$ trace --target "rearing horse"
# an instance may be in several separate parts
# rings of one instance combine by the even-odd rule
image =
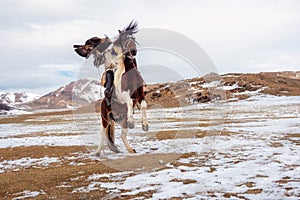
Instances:
[[[123,31],[119,31],[119,38],[114,42],[111,50],[106,51],[103,55],[105,59],[105,64],[111,64],[115,66],[114,71],[114,88],[112,98],[111,107],[107,106],[105,97],[102,101],[97,102],[95,106],[96,112],[101,113],[101,118],[102,122],[101,129],[100,142],[96,154],[99,157],[104,145],[104,140],[106,140],[109,148],[114,152],[119,153],[119,149],[115,145],[115,122],[121,125],[122,131],[121,137],[125,146],[130,154],[137,152],[128,144],[127,138],[128,128],[134,128],[133,115],[133,109],[136,103],[140,104],[140,106],[142,113],[142,128],[145,132],[149,129],[146,110],[147,106],[143,89],[143,84],[144,82],[140,74],[137,69],[137,65],[135,57],[137,51],[136,48],[136,42],[133,34],[137,32],[137,24],[131,22]]]

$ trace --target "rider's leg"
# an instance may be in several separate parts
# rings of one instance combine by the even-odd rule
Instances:
[[[106,98],[107,105],[110,106],[111,104],[112,92],[112,88],[114,79],[114,75],[112,70],[108,70],[107,72],[106,70],[106,88],[104,92],[104,94]]]

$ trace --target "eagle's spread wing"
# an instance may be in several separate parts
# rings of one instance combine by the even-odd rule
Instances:
[[[84,45],[76,45],[72,46],[76,49],[74,49],[77,54],[83,57],[88,58],[92,50],[96,48],[97,46],[97,50],[101,53],[106,50],[111,43],[111,41],[108,37],[104,38],[92,37],[86,41]]]

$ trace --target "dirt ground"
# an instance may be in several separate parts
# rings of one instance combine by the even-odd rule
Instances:
[[[75,161],[66,158],[69,157],[80,154],[89,154],[85,148],[76,146],[68,147],[56,147],[35,146],[31,147],[21,147],[0,149],[0,161],[7,160],[11,160],[28,157],[32,158],[51,157],[58,157],[63,161],[59,163],[51,164],[49,166],[41,167],[33,166],[26,168],[14,170],[0,174],[0,195],[1,199],[9,199],[16,198],[23,191],[42,191],[42,194],[33,199],[106,199],[107,193],[105,189],[101,190],[92,191],[88,193],[72,193],[72,190],[77,187],[87,186],[90,183],[85,180],[93,174],[97,174],[121,172],[113,168],[123,165],[125,170],[134,170],[143,166],[146,162],[148,167],[143,170],[149,170],[158,167],[164,167],[158,161],[162,159],[172,161],[176,158],[185,157],[189,155],[164,154],[158,155],[144,155],[126,158],[113,161],[109,160],[105,161],[97,160],[91,160],[87,158],[76,158],[76,162],[81,164],[79,165],[73,165],[70,163]],[[129,199],[137,197],[151,197],[151,193],[141,193],[134,195],[111,198],[114,199]],[[102,178],[101,182],[111,182],[106,178]],[[185,180],[185,184],[188,184],[188,180]]]

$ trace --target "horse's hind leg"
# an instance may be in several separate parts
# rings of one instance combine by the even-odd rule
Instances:
[[[133,129],[134,127],[133,112],[133,103],[132,99],[129,99],[127,103],[127,110],[128,108],[127,113],[127,114],[128,122],[127,120],[128,124],[128,128]]]
[[[136,153],[136,152],[129,144],[127,140],[127,136],[128,130],[127,128],[123,128],[122,126],[122,132],[121,137],[124,144],[129,153]]]
[[[144,131],[148,131],[149,129],[149,127],[147,117],[147,111],[146,113],[147,108],[147,104],[145,100],[142,100],[141,103],[142,119],[142,128]]]
[[[104,127],[101,125],[100,136],[99,145],[96,152],[96,156],[100,157],[101,153],[102,149],[103,151],[105,136],[105,131],[106,131]]]

